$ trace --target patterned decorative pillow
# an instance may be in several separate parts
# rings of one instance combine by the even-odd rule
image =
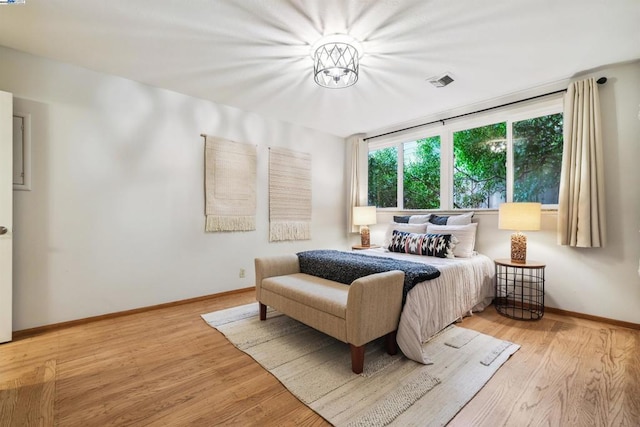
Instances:
[[[445,258],[454,258],[453,250],[455,246],[457,239],[450,234],[423,234],[411,233],[394,230],[388,249],[389,251],[394,252],[430,256]]]
[[[392,238],[392,234],[394,230],[402,231],[406,232],[415,233],[419,233],[421,234],[426,233],[426,229],[428,224],[414,224],[402,223],[390,222],[386,231],[383,243],[383,247],[386,248],[388,247]]]
[[[454,251],[455,256],[464,258],[473,256],[475,253],[475,242],[478,223],[472,223],[465,225],[442,225],[428,224],[426,232],[429,233],[443,233],[450,234],[456,237],[457,241]]]

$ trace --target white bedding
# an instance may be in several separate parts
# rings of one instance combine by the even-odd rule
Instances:
[[[388,257],[433,265],[440,270],[441,274],[438,278],[419,283],[409,293],[401,315],[397,336],[398,345],[407,358],[426,364],[432,363],[428,355],[423,353],[422,345],[445,327],[473,311],[481,311],[490,303],[494,295],[494,284],[495,270],[494,263],[487,256],[480,254],[467,258],[441,258],[390,252],[381,248],[358,251],[364,254]]]

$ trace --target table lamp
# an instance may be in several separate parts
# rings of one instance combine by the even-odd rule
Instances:
[[[540,230],[541,216],[541,204],[537,203],[523,202],[517,203],[502,203],[499,208],[499,220],[498,229],[513,230],[517,232],[511,235],[511,263],[526,264],[526,236],[521,231],[535,231]]]
[[[363,247],[370,247],[370,231],[368,226],[376,223],[376,206],[359,206],[353,208],[353,225],[360,225],[361,245]]]

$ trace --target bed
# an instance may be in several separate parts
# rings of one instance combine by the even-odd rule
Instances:
[[[494,293],[495,266],[490,258],[475,251],[477,223],[472,223],[473,211],[458,215],[441,216],[432,214],[404,216],[395,216],[389,225],[381,248],[358,251],[363,254],[387,257],[432,265],[441,272],[440,276],[434,279],[418,283],[408,294],[401,315],[397,335],[398,346],[407,357],[416,361],[427,364],[431,363],[429,355],[423,354],[422,345],[448,325],[475,311],[481,311],[491,303]],[[387,249],[397,243],[396,234],[450,234],[455,236],[455,244],[449,253],[434,253],[409,245],[408,240],[402,240],[401,248],[393,247],[394,252]],[[417,255],[416,252],[437,255],[433,256]]]
[[[432,363],[428,354],[423,354],[422,345],[444,328],[474,311],[481,311],[492,302],[494,291],[495,268],[491,259],[479,253],[467,258],[442,258],[402,253],[389,252],[382,248],[358,251],[363,254],[388,257],[433,265],[442,273],[438,278],[418,283],[408,294],[401,315],[397,333],[398,346],[408,358],[426,364]]]

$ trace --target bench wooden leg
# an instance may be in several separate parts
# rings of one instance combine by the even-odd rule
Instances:
[[[389,355],[393,355],[397,354],[398,348],[396,338],[396,331],[392,331],[385,336],[385,348],[387,352]]]
[[[351,356],[352,366],[352,371],[357,374],[363,373],[364,358],[365,350],[365,345],[360,346],[356,346],[350,343]]]
[[[266,320],[267,306],[261,303],[259,303],[260,313],[260,320],[262,321]]]

